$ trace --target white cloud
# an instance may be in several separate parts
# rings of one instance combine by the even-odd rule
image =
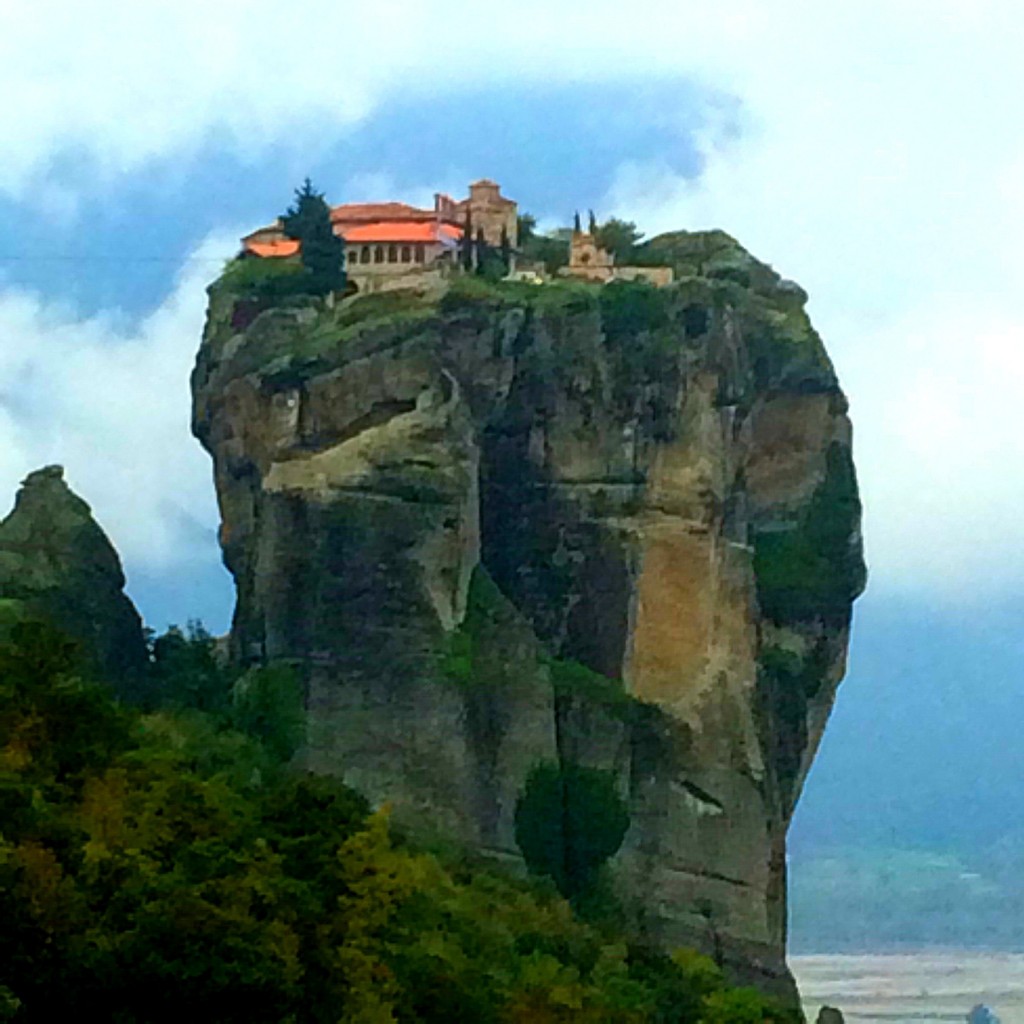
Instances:
[[[605,207],[655,228],[721,226],[811,292],[813,312],[852,400],[875,586],[941,589],[955,598],[1011,585],[1024,571],[1018,516],[1023,477],[1012,402],[1020,385],[1024,316],[1017,306],[1024,232],[1024,68],[1018,54],[1024,11],[1014,0],[789,0],[695,5],[656,0],[480,4],[467,0],[381,0],[371,5],[310,0],[298,8],[268,0],[95,1],[79,10],[61,0],[8,3],[0,46],[0,91],[18,100],[0,106],[0,134],[6,139],[0,192],[36,200],[43,209],[70,210],[93,170],[110,182],[156,158],[187,158],[214,134],[256,162],[264,148],[287,137],[310,149],[328,144],[399,89],[428,94],[477,85],[689,76],[715,96],[736,96],[743,132],[729,132],[738,108],[726,108],[702,138],[707,168],[695,184],[679,179],[667,165],[638,166],[625,159]],[[17,375],[26,411],[0,422],[9,450],[0,460],[0,487],[43,458],[60,457],[128,551],[172,552],[169,506],[205,521],[212,500],[202,455],[184,432],[186,394],[152,382],[183,378],[199,335],[202,273],[131,339],[97,319],[81,325],[17,294],[0,299],[4,345],[31,339],[52,355],[0,354]],[[179,427],[155,430],[154,451],[135,463],[119,430],[141,411]],[[78,177],[47,173],[52,161],[71,153]],[[166,488],[160,460],[190,483]]]
[[[1012,54],[1024,28],[1024,10],[1007,3],[886,5],[835,5],[771,5],[755,43],[731,55],[716,48],[710,80],[741,95],[751,129],[737,138],[707,140],[705,172],[694,182],[683,181],[664,167],[624,163],[607,202],[651,229],[720,226],[810,291],[812,314],[829,347],[851,400],[874,587],[925,591],[959,603],[1018,588],[1024,572],[1024,453],[1015,400],[1024,385],[1024,313],[1019,304],[1024,228],[1024,125],[1012,114],[1024,98],[1024,67]]]
[[[69,485],[88,501],[131,572],[132,565],[152,571],[171,570],[199,557],[217,558],[214,530],[217,518],[209,460],[189,433],[188,381],[205,316],[205,284],[237,246],[237,232],[205,241],[186,265],[167,301],[129,333],[107,318],[77,319],[73,311],[46,303],[30,293],[9,290],[0,293],[0,494],[12,496],[26,472],[51,462],[64,464]]]

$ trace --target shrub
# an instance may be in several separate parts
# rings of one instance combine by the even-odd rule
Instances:
[[[863,588],[865,577],[859,530],[861,507],[857,492],[855,473],[848,448],[835,442],[828,450],[825,478],[814,494],[800,521],[791,530],[759,533],[755,538],[754,565],[759,600],[764,613],[776,622],[816,618],[842,618],[849,614],[850,604]]]
[[[577,899],[593,886],[600,867],[620,848],[629,825],[628,811],[616,789],[614,777],[610,772],[569,763],[562,765],[540,765],[529,774],[515,813],[515,834],[517,843],[530,870],[552,878],[559,891],[569,899]]]

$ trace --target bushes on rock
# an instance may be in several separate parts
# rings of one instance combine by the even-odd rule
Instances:
[[[825,478],[793,529],[761,532],[755,537],[754,566],[759,600],[764,614],[777,622],[849,616],[851,601],[864,589],[865,573],[860,540],[860,505],[852,461],[848,448],[837,443],[828,448]]]

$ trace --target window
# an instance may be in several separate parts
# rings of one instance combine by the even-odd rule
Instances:
[[[387,258],[389,263],[394,263],[398,262],[398,249],[397,245],[390,245],[388,248],[388,253]]]
[[[348,253],[348,261],[351,263],[356,263],[358,258],[358,249],[351,249]]]
[[[425,263],[425,249],[424,244],[420,243],[415,246],[414,255],[415,262],[420,263]]]
[[[382,246],[376,246],[374,254],[374,263],[384,263],[384,250]]]
[[[410,246],[406,245],[402,247],[401,254],[401,263],[407,263],[411,262],[411,250]]]
[[[371,262],[371,247],[363,245],[361,252],[360,263],[367,264]]]

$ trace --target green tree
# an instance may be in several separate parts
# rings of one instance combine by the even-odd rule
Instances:
[[[0,647],[0,781],[12,786],[42,784],[75,790],[87,770],[106,763],[112,756],[130,745],[131,714],[115,705],[110,690],[79,677],[80,647],[43,622],[25,621],[12,627],[10,641]]]
[[[551,877],[560,892],[569,899],[576,900],[591,889],[601,866],[619,850],[629,825],[628,812],[609,772],[569,763],[562,765],[540,765],[529,774],[515,813],[515,834],[517,843],[529,868],[536,873]]]
[[[517,219],[517,234],[519,246],[523,247],[535,236],[537,222],[535,217],[528,213],[521,213]]]
[[[635,223],[621,220],[616,218],[612,218],[596,227],[595,235],[598,245],[613,254],[618,262],[623,263],[627,262],[632,258],[635,248],[644,235],[639,231]]]
[[[472,216],[470,210],[467,206],[460,248],[460,253],[463,269],[468,273],[474,269],[474,242]]]
[[[507,229],[504,225],[501,232],[500,249],[500,254],[505,274],[511,273],[512,265],[512,247]]]
[[[224,714],[228,710],[234,673],[218,657],[215,640],[198,620],[191,620],[184,631],[174,624],[165,633],[150,640],[151,686],[152,701],[158,706],[172,706],[187,707],[211,714]]]
[[[311,181],[307,177],[301,189],[296,190],[295,201],[282,218],[284,232],[287,236],[300,242],[302,264],[306,271],[311,290],[315,295],[344,290],[346,282],[344,263],[345,253],[344,240],[334,233],[330,217],[330,209],[323,196],[313,188]]]
[[[280,663],[251,669],[238,679],[231,692],[232,703],[231,720],[236,728],[260,741],[272,756],[283,763],[289,761],[302,743],[305,727],[305,711],[301,684],[294,670]]]

